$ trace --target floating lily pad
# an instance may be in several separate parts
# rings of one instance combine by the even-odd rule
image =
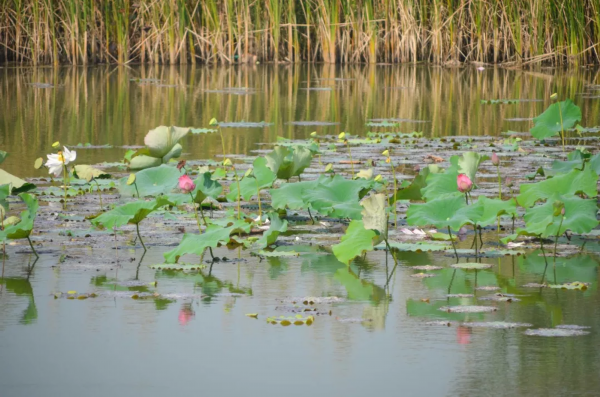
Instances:
[[[410,275],[410,277],[417,278],[424,278],[435,277],[435,274],[427,273],[418,273]]]
[[[429,271],[435,270],[439,270],[443,269],[442,267],[438,266],[426,265],[422,265],[424,266],[410,266],[409,268],[414,270]]]
[[[558,325],[554,328],[560,329],[577,330],[582,330],[589,329],[592,327],[588,326],[584,326],[569,324],[561,324],[563,325]]]
[[[547,284],[543,284],[532,282],[533,283],[528,283],[522,286],[522,287],[527,288],[545,288],[549,286]]]
[[[181,271],[198,271],[206,268],[206,265],[198,264],[170,264],[164,263],[166,264],[160,264],[150,265],[149,268],[156,270]]]
[[[500,302],[509,302],[507,303],[513,302],[517,302],[521,300],[517,298],[513,295],[498,294],[494,294],[494,295],[485,296],[477,298],[480,300],[486,300]]]
[[[584,291],[588,289],[590,283],[577,282],[573,282],[571,283],[567,283],[555,285],[548,285],[549,288],[560,289],[576,290],[580,290]]]
[[[552,328],[541,328],[537,329],[529,329],[524,332],[525,335],[531,336],[554,337],[560,337],[581,336],[588,335],[589,332],[577,329]]]
[[[501,289],[501,288],[497,286],[493,286],[489,285],[490,286],[480,286],[474,289],[477,289],[475,290],[488,291],[496,291]]]
[[[472,298],[475,296],[472,294],[447,294],[446,297],[449,298]]]
[[[263,122],[265,121],[259,122],[249,122],[242,121],[238,122],[223,122],[219,123],[219,126],[223,128],[264,128],[273,125],[273,123]]]
[[[304,317],[300,314],[292,317],[281,316],[277,317],[268,317],[266,321],[271,324],[276,325],[288,326],[293,324],[294,325],[311,325],[314,321],[314,317],[311,315]]]
[[[498,321],[492,322],[465,322],[460,324],[461,326],[473,328],[484,328],[501,329],[522,328],[531,327],[534,325],[527,323],[518,323]]]
[[[488,269],[492,267],[494,265],[482,263],[458,263],[450,266],[453,268],[467,270],[477,270]]]
[[[444,311],[450,313],[480,313],[497,311],[497,308],[492,306],[471,306],[466,305],[462,306],[443,306],[437,310]]]
[[[328,126],[339,125],[342,123],[338,122],[320,121],[293,121],[285,123],[289,125],[304,126]]]

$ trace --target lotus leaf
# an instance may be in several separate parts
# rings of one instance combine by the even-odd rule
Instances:
[[[459,229],[466,224],[477,224],[482,217],[484,210],[482,206],[471,205],[467,207],[463,195],[457,196],[447,196],[436,199],[423,204],[413,204],[408,208],[407,215],[407,223],[410,225],[423,226],[432,225],[438,228],[445,228],[449,227],[455,230]]]
[[[306,181],[294,183],[285,183],[281,185],[276,189],[272,189],[269,191],[272,200],[271,204],[274,209],[283,209],[288,208],[294,210],[305,208],[309,208],[310,204],[305,201],[304,198],[305,192],[314,189],[318,184],[320,180],[314,180],[312,181]]]
[[[361,205],[364,207],[361,213],[364,227],[368,230],[377,230],[378,236],[374,244],[378,244],[387,238],[388,231],[387,204],[386,196],[383,194],[375,194],[362,200]]]
[[[136,185],[141,197],[150,196],[157,196],[163,194],[169,194],[175,189],[178,183],[178,179],[181,174],[177,168],[166,165],[143,170],[136,173],[135,185],[127,185],[128,178],[124,177],[120,179],[118,188],[121,195],[130,197],[137,196]]]
[[[191,254],[202,255],[202,254],[206,248],[215,248],[220,244],[225,244],[229,241],[229,237],[234,227],[223,228],[222,226],[210,225],[203,234],[192,234],[186,233],[178,246],[174,249],[163,254],[167,263],[176,263],[181,256],[187,254]]]
[[[498,199],[491,199],[484,196],[480,196],[474,206],[481,206],[483,209],[483,213],[477,224],[483,227],[485,227],[496,223],[499,216],[508,215],[513,216],[517,216],[516,207],[516,200],[513,198],[505,201]]]
[[[399,200],[405,200],[418,201],[423,200],[422,190],[427,184],[427,178],[430,173],[438,173],[442,172],[441,168],[437,165],[432,164],[423,168],[408,187],[400,188],[392,198],[391,203],[392,204]],[[457,191],[455,189],[453,192]],[[453,182],[456,184],[456,181]]]
[[[266,162],[267,160],[266,166],[277,175],[277,178],[289,180],[291,177],[298,176],[309,166],[312,160],[313,154],[308,148],[302,146],[286,147],[277,145],[273,151],[265,156]]]
[[[212,179],[212,174],[209,172],[205,172],[198,177],[194,182],[196,187],[192,194],[196,203],[201,204],[206,198],[210,197],[215,199],[222,193],[223,189],[222,185],[218,182]]]
[[[353,220],[349,225],[344,236],[341,239],[340,243],[332,246],[333,253],[339,261],[348,265],[351,260],[367,251],[371,251],[374,247],[374,243],[379,237],[378,233],[373,230],[366,229],[362,220]]]
[[[35,189],[35,185],[27,182],[26,181],[11,174],[1,169],[0,170],[0,185],[4,185],[7,184],[11,185],[11,194],[15,195],[19,193],[23,193]]]
[[[305,203],[309,203],[311,206],[322,214],[342,218],[361,219],[361,214],[362,208],[358,201],[363,195],[372,185],[372,181],[368,181],[363,179],[352,180],[348,180],[339,175],[335,175],[333,178],[321,177],[318,184],[314,188],[303,191],[303,199]]]
[[[269,246],[275,242],[280,233],[287,231],[287,220],[282,220],[277,213],[269,213],[268,216],[271,223],[269,229],[263,233],[263,235],[257,242],[259,248],[265,248]]]
[[[520,195],[516,198],[519,205],[526,208],[530,207],[539,200],[544,200],[556,194],[567,196],[583,193],[590,197],[595,197],[597,194],[597,186],[598,176],[591,167],[587,167],[582,171],[575,169],[566,174],[558,175],[546,180],[535,183],[520,185]]]
[[[567,100],[552,104],[540,115],[533,119],[534,123],[534,127],[530,131],[533,137],[541,140],[559,134],[562,130],[566,130],[574,127],[577,122],[580,121],[582,116],[580,108],[573,103],[569,98]],[[561,123],[561,117],[562,119],[562,126]]]
[[[75,172],[78,178],[85,179],[89,184],[93,179],[97,179],[110,178],[110,175],[102,170],[93,167],[89,165],[75,165]]]
[[[184,128],[172,126],[161,126],[149,131],[144,140],[146,148],[138,150],[130,159],[129,168],[134,170],[155,167],[168,162],[170,159],[179,157],[182,151],[182,146],[177,142],[190,132],[190,128]]]
[[[422,196],[427,200],[431,200],[436,198],[440,198],[446,195],[455,195],[462,194],[458,191],[457,180],[459,172],[459,168],[458,164],[459,158],[458,156],[452,156],[450,159],[451,166],[442,172],[434,172],[436,173],[429,172],[426,178],[426,185],[421,190]]]
[[[240,181],[241,197],[248,202],[252,197],[256,195],[259,189],[270,187],[276,179],[276,176],[274,172],[266,166],[267,160],[263,157],[259,157],[254,161],[251,175],[245,177]],[[228,200],[232,202],[237,200],[238,190],[237,184],[231,184],[230,188],[230,192],[227,196]]]
[[[92,223],[97,226],[101,225],[109,229],[117,228],[126,224],[138,224],[154,211],[166,205],[172,205],[172,202],[163,197],[159,197],[151,201],[137,201],[124,204],[93,219]]]
[[[476,174],[480,164],[482,162],[489,159],[490,157],[473,152],[465,152],[458,160],[458,172],[467,175],[474,184],[476,180]]]
[[[18,195],[28,208],[21,213],[21,219],[18,223],[6,226],[4,230],[0,230],[0,241],[3,241],[7,239],[19,239],[28,238],[32,232],[39,205],[37,198],[33,195],[26,193],[22,193]]]

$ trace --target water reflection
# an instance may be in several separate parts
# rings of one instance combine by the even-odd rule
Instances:
[[[564,97],[574,98],[582,110],[584,120],[593,120],[600,112],[600,101],[575,95],[584,91],[586,85],[598,81],[597,72],[589,69],[571,73],[557,71],[536,73],[492,68],[480,74],[470,68],[445,69],[411,65],[380,66],[289,65],[284,67],[268,66],[251,67],[225,66],[210,68],[187,66],[176,67],[144,66],[129,67],[101,66],[90,68],[5,68],[0,70],[0,147],[12,154],[2,166],[9,172],[24,176],[34,173],[33,168],[19,163],[24,154],[31,159],[45,155],[52,142],[58,140],[67,145],[91,143],[95,145],[111,144],[117,148],[80,149],[77,154],[82,162],[120,161],[124,152],[122,145],[141,145],[147,131],[159,125],[169,124],[206,127],[212,117],[227,122],[265,122],[273,125],[256,128],[224,128],[228,153],[245,153],[256,148],[256,143],[274,142],[277,136],[302,139],[315,129],[319,134],[346,131],[360,135],[378,128],[365,125],[370,120],[396,120],[393,129],[404,132],[422,131],[428,136],[465,135],[496,135],[507,130],[523,131],[529,128],[531,121],[506,121],[514,118],[529,119],[539,114],[548,102],[524,102],[502,105],[481,105],[481,99],[512,98],[547,98],[556,90]],[[187,137],[183,143],[190,159],[211,158],[220,153],[217,135],[200,134]],[[229,87],[250,87],[242,96],[238,91],[224,90]],[[302,88],[323,86],[331,89],[318,92]],[[52,83],[52,88],[39,88],[34,82]],[[160,84],[137,79],[157,79]]]
[[[19,314],[15,314],[20,324],[26,325],[35,323],[38,317],[38,312],[34,296],[33,288],[30,281],[30,277],[39,258],[36,258],[28,263],[25,277],[4,277],[5,271],[6,261],[3,259],[2,270],[2,276],[0,279],[0,297],[5,296],[3,300],[12,300],[10,294],[19,298],[16,301],[20,307],[23,299],[20,297],[27,297],[27,307]],[[0,308],[4,307],[6,308],[10,307],[3,304]]]

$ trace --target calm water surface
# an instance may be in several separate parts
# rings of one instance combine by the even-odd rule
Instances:
[[[546,269],[537,254],[488,260],[495,267],[477,273],[448,269],[454,258],[432,253],[402,253],[400,266],[392,275],[383,252],[370,253],[365,260],[356,260],[349,269],[330,255],[308,255],[297,258],[271,258],[261,261],[243,254],[244,261],[219,263],[194,274],[152,271],[147,265],[163,262],[162,253],[172,247],[152,247],[143,258],[140,249],[68,249],[44,255],[35,263],[27,248],[9,247],[0,287],[0,396],[93,396],[176,395],[351,396],[389,394],[413,396],[544,395],[598,395],[600,391],[600,295],[598,291],[598,256],[581,255],[557,261],[557,270],[547,269],[550,282],[589,281],[588,291],[543,290],[521,287],[528,282],[539,282]],[[224,128],[231,153],[245,154],[278,137],[303,138],[315,130],[325,134],[346,131],[361,135],[375,127],[366,125],[369,119],[403,119],[399,128],[402,132],[422,131],[428,136],[463,135],[499,135],[503,130],[527,131],[532,121],[506,121],[535,117],[548,101],[501,105],[481,105],[481,99],[544,99],[556,91],[580,104],[588,126],[600,124],[599,100],[590,97],[588,85],[599,83],[596,71],[571,72],[444,69],[433,67],[260,67],[252,68],[122,68],[0,69],[0,148],[11,153],[2,167],[20,176],[43,175],[32,168],[34,159],[47,153],[51,143],[113,145],[112,149],[78,149],[78,162],[89,163],[120,161],[125,150],[120,146],[141,145],[148,130],[161,124],[206,127],[212,116],[227,122],[265,122],[273,124],[259,128]],[[425,324],[432,320],[526,322],[537,328],[568,324],[590,326],[590,335],[570,338],[543,338],[523,335],[523,329],[495,330]],[[341,297],[344,302],[313,305],[328,314],[316,316],[312,326],[280,326],[266,323],[267,316],[295,315],[281,310],[294,304],[282,302],[286,297]],[[488,295],[494,292],[475,290],[476,286],[498,286],[500,292],[521,295],[518,302],[485,302],[499,310],[483,314],[447,314],[438,308],[448,304],[476,304],[473,298],[446,298],[446,293]],[[217,135],[188,136],[184,144],[188,159],[209,158],[222,152]],[[116,296],[119,290],[205,295],[202,299],[138,300]],[[71,290],[114,294],[86,300],[53,299],[52,293]],[[430,264],[445,266],[434,278],[419,280],[410,266]],[[158,281],[156,286],[129,288],[114,283],[133,280]],[[83,265],[61,265],[62,253],[83,256]],[[301,121],[338,123],[326,126],[300,126],[289,123]],[[238,258],[238,251],[219,248],[214,255]],[[31,83],[50,83],[56,87],[45,89]],[[234,87],[236,92],[209,92]],[[259,313],[259,319],[248,318],[247,313]]]

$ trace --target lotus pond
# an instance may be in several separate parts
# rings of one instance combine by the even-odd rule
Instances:
[[[87,396],[209,393],[213,395],[355,395],[401,391],[407,395],[595,395],[600,388],[598,346],[600,330],[598,184],[600,169],[600,82],[596,70],[530,72],[493,69],[382,66],[362,67],[261,66],[204,68],[0,68],[0,238],[2,262],[0,301],[1,396],[82,394]]]

